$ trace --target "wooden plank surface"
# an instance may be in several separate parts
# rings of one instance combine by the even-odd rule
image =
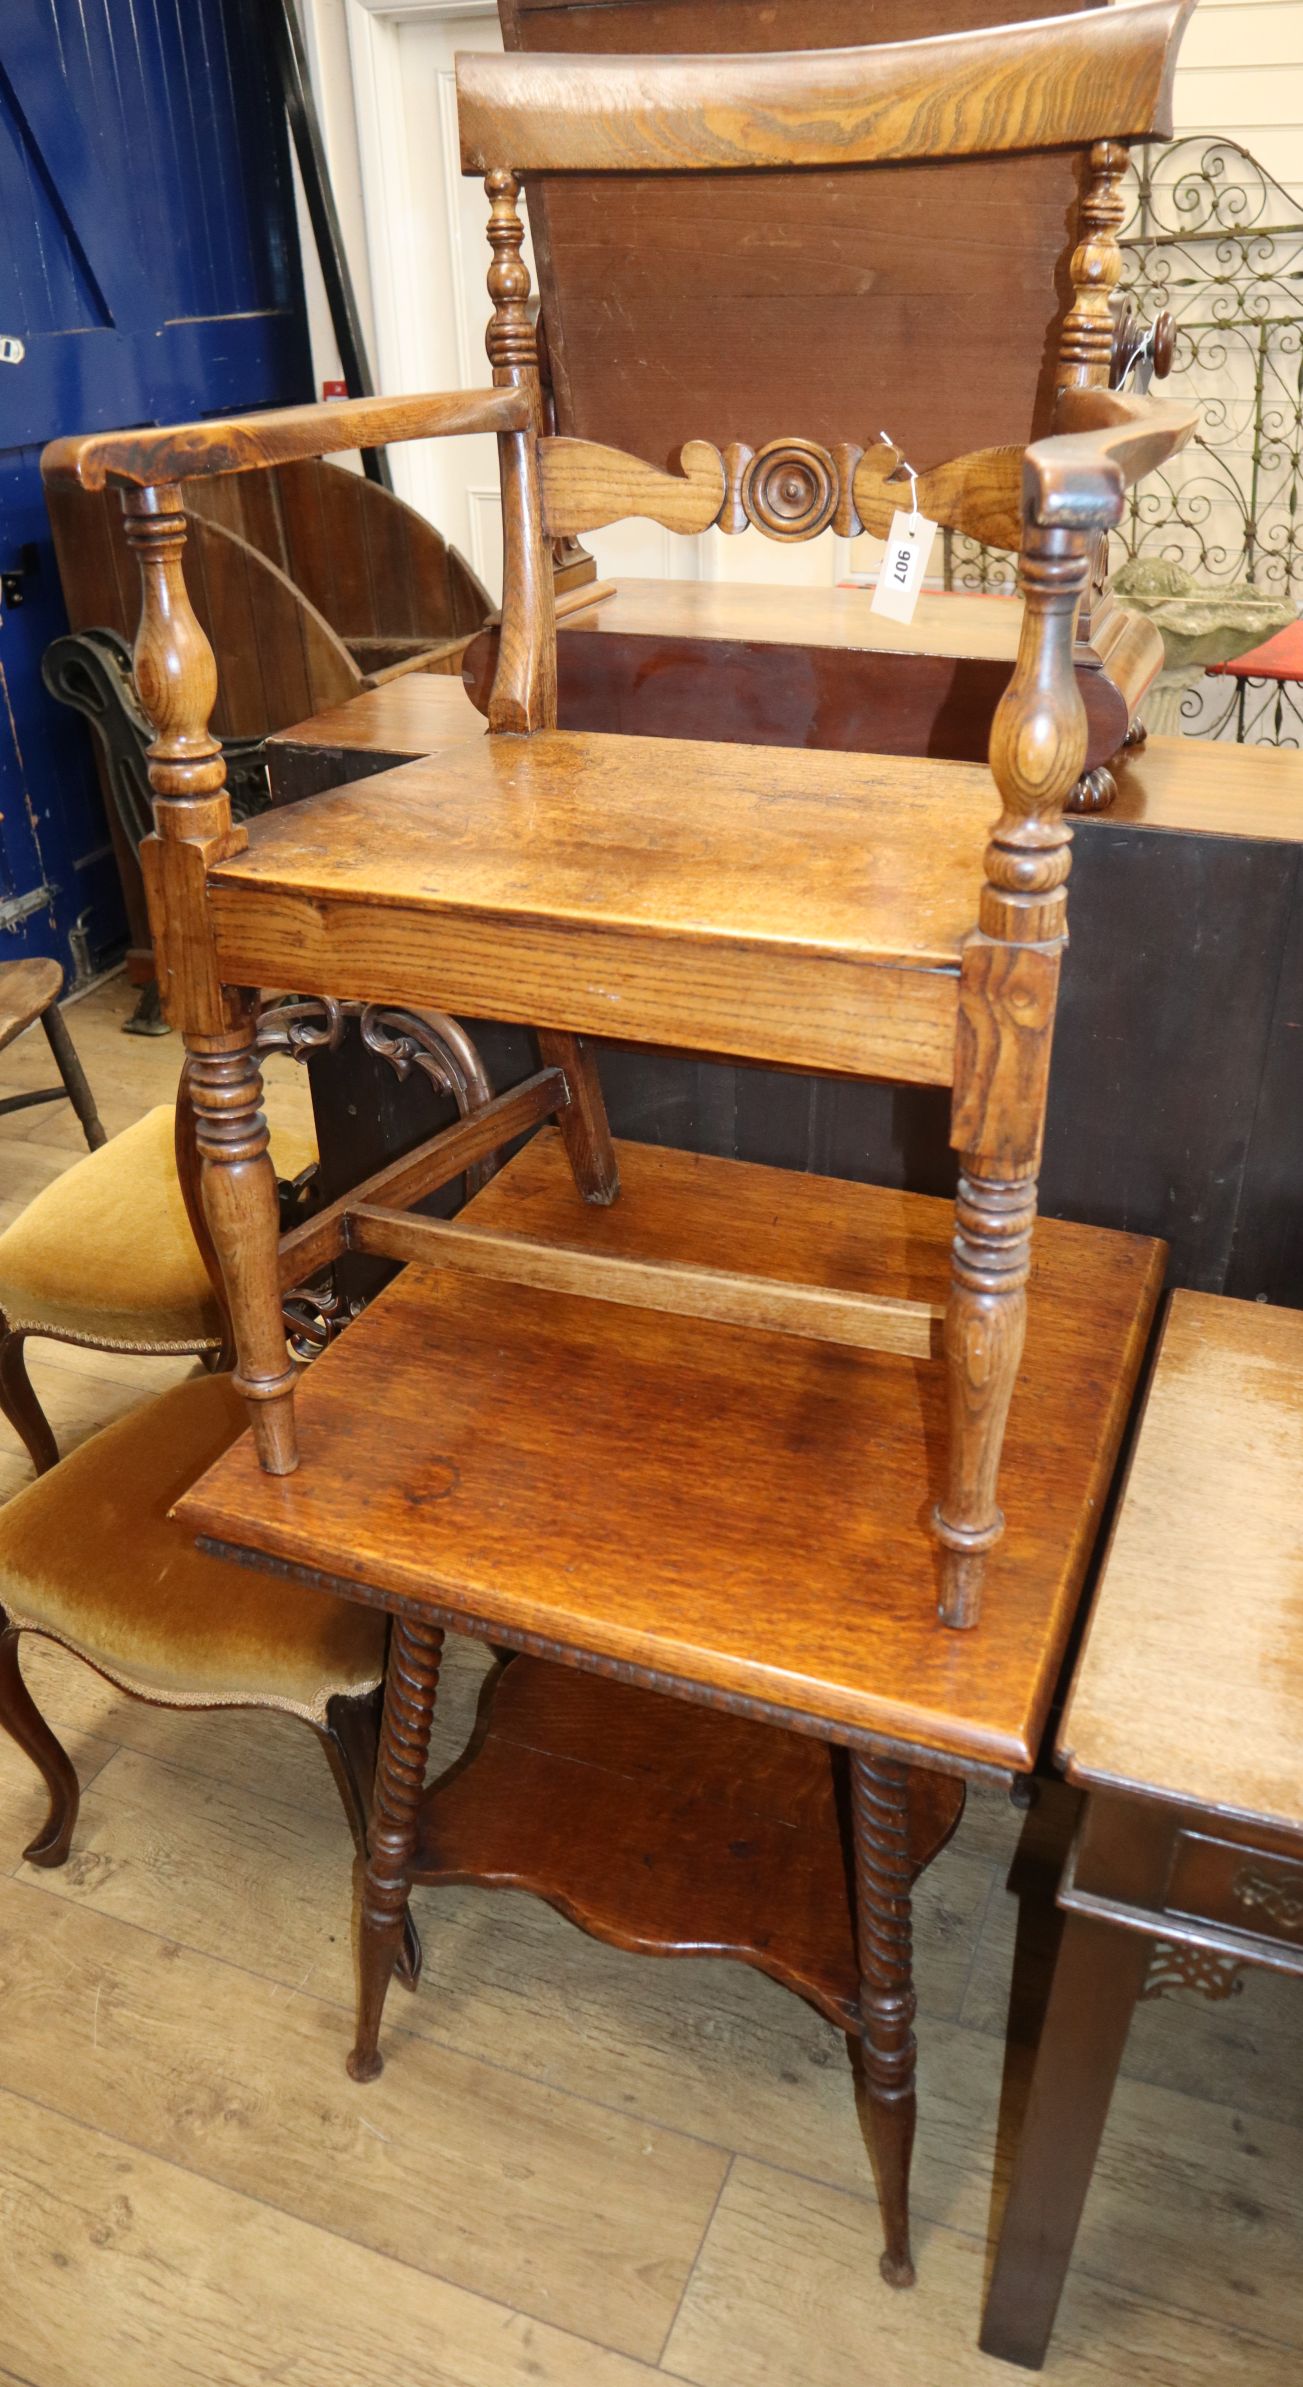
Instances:
[[[1303,1314],[1180,1292],[1173,1297],[1105,1569],[1059,1740],[1072,1779],[1085,1784],[1127,1784],[1190,1803],[1303,1828]]]
[[[786,587],[729,581],[679,581],[626,578],[604,605],[570,615],[568,627],[607,636],[631,635],[754,641],[765,644],[799,643],[854,651],[977,657],[1014,663],[1022,606],[1007,598],[955,592],[922,591],[912,623],[898,624],[870,612],[870,589],[835,587]]]
[[[361,898],[425,913],[627,930],[656,938],[772,945],[858,962],[949,968],[975,915],[983,849],[997,802],[986,766],[542,731],[529,738],[502,737],[455,743],[361,785],[253,820],[249,848],[209,874],[220,906],[229,890],[297,888],[314,900]]]
[[[1041,1193],[1042,1211],[1163,1236],[1171,1248],[1171,1282],[1289,1303],[1303,1302],[1303,1212],[1293,1194],[1303,1171],[1303,1131],[1295,1098],[1303,1007],[1303,772],[1292,752],[1159,737],[1121,766],[1116,810],[1075,821],[1068,952],[1061,991]],[[832,1080],[611,1046],[601,1053],[607,1101],[617,1133],[943,1193],[954,1186],[943,1095]],[[418,743],[439,720],[470,728],[446,682],[443,697],[386,720],[366,711],[370,698],[329,718],[327,744],[285,744],[274,770],[282,799],[380,768],[398,759],[386,738]],[[534,1065],[526,1037],[481,1023],[480,1033],[503,1083]]]
[[[298,1394],[302,1465],[288,1478],[264,1476],[243,1438],[178,1507],[193,1531],[512,1632],[517,1630],[811,1720],[824,1732],[858,1728],[975,1762],[1026,1768],[1033,1760],[1158,1290],[1161,1250],[1140,1240],[1045,1223],[1035,1237],[1026,1358],[1011,1412],[1001,1486],[1009,1529],[991,1559],[981,1629],[956,1635],[937,1622],[937,1557],[925,1527],[944,1444],[945,1371],[939,1364],[409,1269],[309,1374]],[[636,1146],[619,1146],[622,1197],[605,1210],[578,1201],[553,1134],[539,1137],[478,1198],[467,1216],[618,1256],[762,1268],[782,1240],[790,1277],[939,1300],[948,1284],[951,1205]]]
[[[290,967],[301,990],[430,1003],[450,1010],[913,1082],[948,1083],[952,1068],[958,951],[975,918],[982,855],[997,803],[984,766],[545,732],[449,745],[421,760],[273,812],[250,824],[249,848],[211,872],[208,886],[221,969],[231,984],[281,984]]]

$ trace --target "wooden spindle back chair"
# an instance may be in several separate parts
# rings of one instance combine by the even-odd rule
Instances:
[[[1123,0],[1106,10],[876,49],[699,59],[464,57],[457,62],[463,165],[489,192],[492,391],[353,404],[63,444],[47,454],[47,471],[120,486],[145,589],[137,681],[157,730],[150,769],[159,827],[143,851],[161,986],[189,1048],[205,1190],[261,1462],[273,1474],[297,1465],[292,1381],[280,1325],[280,1284],[350,1248],[575,1288],[578,1262],[405,1214],[406,1205],[537,1119],[556,1114],[583,1198],[606,1203],[618,1189],[596,1074],[581,1037],[598,1032],[904,1081],[951,1084],[959,1172],[953,1280],[943,1332],[950,1424],[945,1484],[932,1521],[942,1554],[941,1616],[953,1626],[975,1623],[985,1558],[1003,1531],[996,1476],[1020,1353],[1070,859],[1063,805],[1081,770],[1086,726],[1072,667],[1074,628],[1097,542],[1121,516],[1125,487],[1191,436],[1194,412],[1108,391],[1111,271],[1107,249],[1081,266],[1053,438],[982,463],[987,503],[1018,513],[1025,616],[1018,662],[994,724],[990,762],[1002,806],[962,928],[937,929],[965,853],[949,842],[944,793],[966,788],[965,765],[895,762],[853,827],[863,850],[886,858],[862,932],[846,915],[847,861],[826,756],[783,755],[783,787],[823,808],[804,846],[774,809],[732,816],[729,750],[558,734],[551,541],[632,514],[687,532],[739,516],[780,537],[883,504],[881,463],[847,448],[834,474],[799,440],[753,456],[691,440],[674,472],[600,445],[545,434],[519,199],[521,175],[808,172],[1102,145],[1098,170],[1115,192],[1124,139],[1168,132],[1174,51],[1194,0]],[[492,429],[499,435],[505,558],[501,645],[485,752],[429,757],[405,847],[397,800],[402,773],[370,784],[368,817],[320,798],[245,831],[232,827],[210,715],[215,667],[184,596],[180,481],[363,444]],[[541,1073],[290,1236],[281,1257],[250,1021],[258,983],[477,1011],[540,1025]],[[582,1267],[603,1296],[753,1322],[783,1308],[793,1331],[829,1332],[828,1310],[790,1286],[584,1257]],[[930,1350],[934,1319],[919,1303],[864,1295],[844,1306],[832,1338],[920,1354]],[[600,837],[631,790],[644,818],[704,841],[658,910],[673,873],[656,854],[639,879],[628,815],[604,867]],[[769,844],[775,901],[756,909]],[[473,856],[470,824],[506,842]]]

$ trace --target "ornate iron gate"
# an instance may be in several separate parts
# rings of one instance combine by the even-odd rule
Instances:
[[[1175,320],[1172,394],[1197,396],[1205,417],[1199,440],[1134,492],[1116,542],[1115,561],[1138,555],[1169,558],[1209,585],[1237,581],[1303,603],[1303,211],[1245,149],[1225,138],[1197,134],[1167,145],[1142,145],[1131,166],[1132,209],[1120,238],[1125,257],[1122,287],[1146,321],[1166,308]],[[1297,683],[1205,678],[1186,700],[1184,726],[1190,734],[1297,745],[1303,735],[1303,705]],[[953,535],[946,541],[946,585],[993,591],[1012,587],[1013,559]]]

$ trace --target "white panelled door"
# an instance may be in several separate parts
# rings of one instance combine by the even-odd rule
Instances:
[[[385,394],[473,386],[488,378],[484,346],[487,203],[479,180],[462,177],[459,169],[453,64],[456,51],[501,48],[495,0],[343,0],[352,77],[379,387]],[[874,546],[827,536],[799,546],[780,546],[749,530],[739,537],[676,538],[653,524],[630,522],[587,538],[603,577],[641,576],[826,585],[865,565],[857,550]],[[391,451],[395,488],[465,554],[495,597],[500,593],[501,545],[494,443],[488,438],[430,442]],[[340,0],[304,0],[323,39]]]

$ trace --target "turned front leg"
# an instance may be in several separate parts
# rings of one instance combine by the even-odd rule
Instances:
[[[1003,807],[986,850],[977,928],[964,944],[960,970],[951,1134],[960,1162],[951,1289],[945,1329],[949,1430],[946,1484],[933,1519],[942,1555],[941,1618],[951,1627],[976,1625],[986,1556],[1004,1530],[996,1486],[1008,1412],[1022,1351],[1031,1242],[1066,911],[1071,835],[1061,809],[1086,757],[1086,720],[1073,666],[1074,625],[1089,566],[1090,537],[1083,530],[1043,527],[1028,519],[1020,567],[1024,615],[1016,670],[993,720],[990,755]]]
[[[916,2045],[912,2026],[916,2009],[912,1975],[912,1870],[909,1851],[909,1768],[893,1759],[851,1755],[851,1778],[862,2043],[885,2246],[880,2262],[882,2276],[890,2286],[911,2286],[916,2278],[910,2248],[909,2184],[916,2115]]]
[[[359,1979],[356,2040],[346,2066],[352,2078],[362,2083],[376,2078],[384,2066],[377,2041],[387,1990],[402,1945],[444,1638],[442,1628],[398,1617],[393,1625],[369,1834],[370,1853],[364,1880],[358,1927]]]
[[[962,1628],[976,1624],[986,1555],[1004,1532],[1004,1519],[996,1496],[1005,1429],[1025,1339],[1026,1295],[1036,1198],[1035,1179],[1009,1182],[965,1170],[958,1187],[951,1285],[944,1332],[948,1409],[947,1486],[934,1514],[934,1528],[942,1549],[941,1618],[949,1625]]]
[[[254,1043],[254,1020],[251,1006],[238,1024],[220,1036],[187,1036],[188,1080],[201,1162],[204,1207],[221,1271],[236,1353],[235,1384],[248,1403],[255,1447],[262,1467],[271,1474],[287,1475],[298,1465],[293,1405],[295,1371],[288,1354],[282,1314],[279,1275],[279,1206]]]
[[[223,982],[207,895],[208,870],[245,847],[248,832],[232,821],[222,748],[208,726],[218,690],[213,652],[189,601],[182,565],[187,523],[179,487],[128,488],[123,496],[126,536],[141,565],[142,608],[133,659],[137,694],[155,733],[147,754],[156,829],[139,848],[159,982],[168,1019],[185,1037],[204,1205],[221,1274],[238,1361],[236,1381],[249,1404],[260,1464],[269,1472],[285,1475],[296,1466],[292,1370],[282,1325],[278,1269],[279,1216],[256,1062],[252,996]]]

